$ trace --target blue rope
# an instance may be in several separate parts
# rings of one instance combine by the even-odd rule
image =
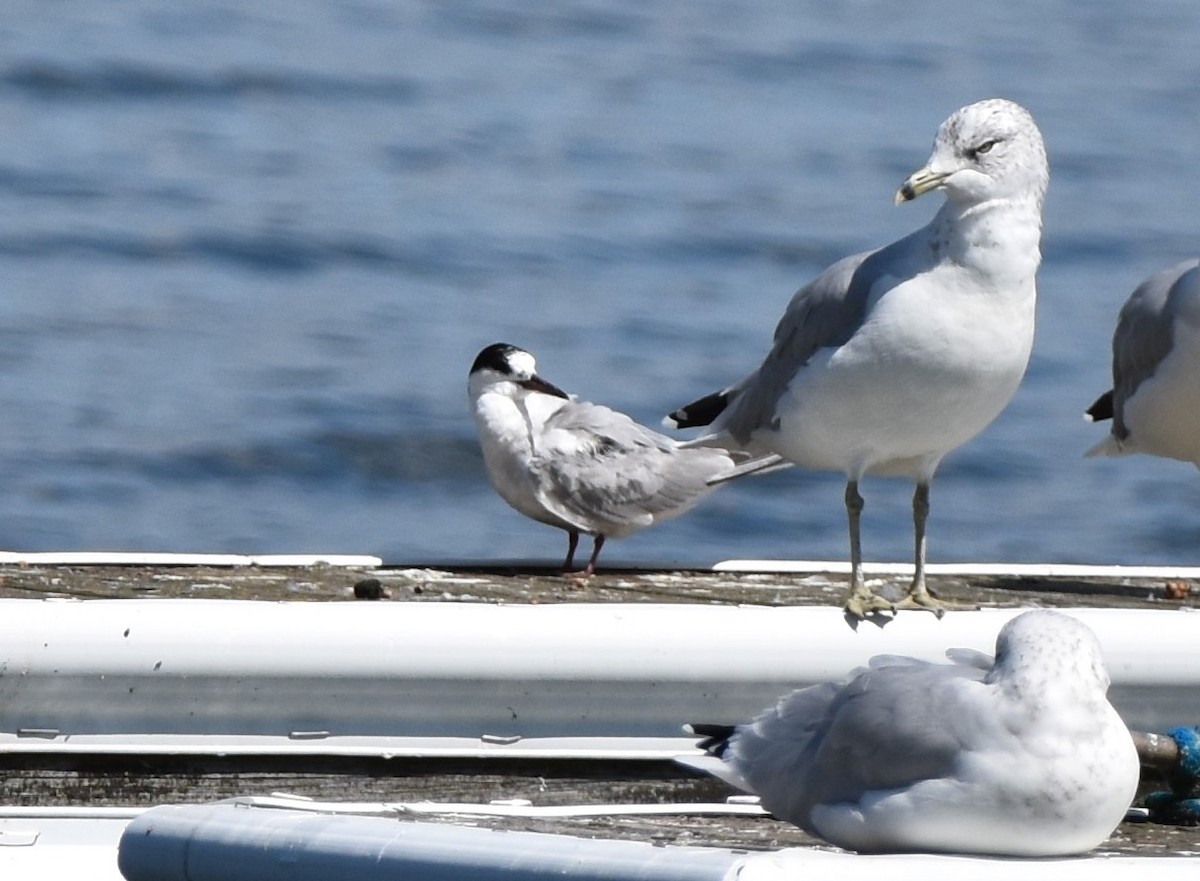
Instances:
[[[1167,732],[1178,745],[1180,755],[1177,765],[1167,777],[1171,790],[1151,793],[1144,799],[1151,821],[1163,824],[1193,826],[1200,825],[1200,728],[1181,726]]]
[[[1177,773],[1184,776],[1186,786],[1193,787],[1200,778],[1200,728],[1182,726],[1172,729],[1168,733],[1176,742],[1180,750],[1180,758],[1177,768]]]

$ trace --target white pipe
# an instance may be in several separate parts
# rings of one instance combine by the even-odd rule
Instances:
[[[795,687],[841,676],[879,652],[939,659],[950,645],[991,651],[997,630],[1020,609],[949,612],[944,618],[908,611],[882,629],[869,624],[850,631],[837,608],[613,604],[322,603],[152,599],[90,601],[0,600],[0,731],[32,747],[100,735],[183,735],[266,736],[302,743],[333,737],[485,737],[500,745],[509,737],[677,737],[687,721],[741,721]],[[1112,698],[1133,729],[1156,730],[1197,722],[1200,679],[1200,614],[1187,611],[1073,609],[1101,639],[1113,683]]]
[[[268,796],[240,796],[229,801],[245,806],[264,808],[279,808],[312,812],[383,816],[459,816],[537,819],[674,816],[750,816],[764,818],[769,816],[755,796],[735,796],[725,802],[704,803],[696,802],[567,804],[535,805],[528,799],[499,799],[488,803],[419,801],[407,802],[326,802],[284,793],[278,793]]]
[[[927,574],[972,577],[1093,578],[1116,580],[1136,578],[1163,580],[1200,578],[1200,567],[1133,566],[1054,563],[992,563],[961,562],[957,563],[929,563],[926,567]],[[719,562],[712,566],[713,572],[779,574],[850,574],[849,561],[806,561],[733,559]],[[912,576],[914,564],[901,562],[863,562],[863,572],[869,576]]]
[[[353,737],[325,736],[294,737],[289,735],[171,734],[116,733],[100,735],[52,733],[42,730],[37,737],[24,728],[19,733],[0,732],[0,754],[51,755],[198,757],[254,757],[287,755],[294,757],[346,758],[467,759],[610,761],[670,761],[689,753],[700,754],[694,747],[696,738],[681,734],[675,737],[594,737],[530,738],[519,737],[483,738],[365,736]]]
[[[118,842],[128,823],[128,818],[115,816],[59,817],[26,813],[9,817],[0,817],[0,877],[7,881],[78,879],[90,881],[123,881],[116,860]]]
[[[321,565],[344,567],[375,568],[383,565],[380,557],[368,555],[326,554],[265,554],[257,555],[190,553],[105,552],[99,551],[65,552],[38,552],[0,551],[0,565],[74,566],[197,566],[230,567],[250,566],[263,567],[299,567]]]

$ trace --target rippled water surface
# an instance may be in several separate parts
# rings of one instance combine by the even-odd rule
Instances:
[[[1143,276],[1200,251],[1200,54],[1200,10],[1192,0],[1157,3],[1153,17],[1126,3],[1017,2],[966,7],[943,0],[908,4],[787,2],[302,2],[160,4],[16,0],[0,21],[0,403],[0,547],[35,549],[374,552],[392,561],[560,557],[562,535],[511,513],[487,486],[465,401],[465,373],[480,347],[501,339],[535,351],[548,379],[647,421],[755,367],[791,292],[835,258],[900,236],[930,218],[938,196],[895,209],[891,193],[927,156],[937,123],[962,104],[999,94],[1028,105],[1044,130],[1052,161],[1035,356],[1019,396],[989,431],[947,458],[933,486],[931,560],[1200,563],[1200,477],[1192,466],[1146,458],[1083,460],[1080,454],[1104,433],[1080,414],[1108,382],[1109,339],[1118,306]],[[608,561],[704,563],[727,557],[845,558],[841,476],[794,471],[723,489],[688,517],[608,547]],[[909,484],[881,479],[866,483],[865,554],[872,560],[910,557]]]

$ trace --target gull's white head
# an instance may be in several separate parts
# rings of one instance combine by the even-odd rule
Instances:
[[[961,108],[944,121],[938,130],[929,162],[905,181],[896,194],[897,205],[935,189],[943,191],[949,201],[975,204],[994,199],[1032,199],[1040,211],[1049,180],[1048,162],[1041,133],[1029,112],[1019,104],[1005,99],[988,99]]]
[[[483,349],[477,356],[469,372],[468,392],[473,400],[488,392],[502,394],[512,397],[522,397],[530,393],[540,393],[566,399],[568,395],[556,386],[540,378],[536,371],[536,361],[532,354],[518,347],[505,343],[495,343]]]

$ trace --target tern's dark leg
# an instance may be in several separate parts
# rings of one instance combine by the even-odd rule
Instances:
[[[563,569],[564,573],[568,573],[572,571],[574,567],[574,557],[577,547],[579,539],[579,531],[575,529],[568,529],[568,549],[566,557],[563,564]]]
[[[593,550],[588,563],[582,573],[584,579],[588,578],[594,574],[597,559],[605,541],[605,536],[599,533],[594,537]]]

